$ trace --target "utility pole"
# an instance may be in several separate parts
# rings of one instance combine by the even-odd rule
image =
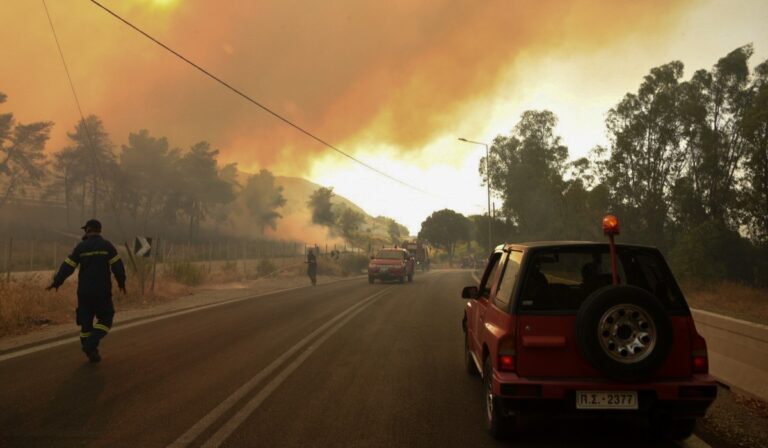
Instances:
[[[486,176],[487,194],[487,204],[488,226],[488,251],[489,255],[493,251],[492,234],[492,223],[493,215],[491,209],[490,181],[489,162],[489,146],[487,143],[468,140],[464,138],[459,138],[460,141],[472,144],[482,145],[486,148],[485,167]]]

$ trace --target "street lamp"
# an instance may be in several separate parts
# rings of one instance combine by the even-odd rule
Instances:
[[[460,141],[472,144],[480,145],[485,146],[486,152],[485,166],[486,176],[487,192],[488,222],[488,250],[489,254],[493,251],[492,238],[492,219],[491,212],[490,189],[489,157],[489,145],[486,143],[468,140],[464,138],[458,138]]]

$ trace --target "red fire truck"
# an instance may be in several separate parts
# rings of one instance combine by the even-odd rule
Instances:
[[[429,250],[428,246],[424,243],[417,240],[411,241],[404,241],[401,246],[407,250],[415,259],[417,265],[421,271],[428,271],[430,267]]]

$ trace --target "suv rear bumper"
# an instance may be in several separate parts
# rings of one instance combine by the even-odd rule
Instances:
[[[695,375],[688,379],[631,383],[573,379],[542,380],[522,378],[513,373],[494,372],[494,394],[500,398],[506,411],[532,413],[541,412],[563,414],[594,415],[609,414],[613,415],[622,414],[632,415],[643,414],[663,414],[676,418],[703,417],[707,409],[716,398],[717,386],[713,378],[707,374]],[[584,410],[576,408],[576,391],[636,391],[638,395],[638,410]]]
[[[407,275],[406,271],[403,269],[398,270],[375,271],[369,271],[368,275],[374,278],[379,279],[385,280],[398,279]]]

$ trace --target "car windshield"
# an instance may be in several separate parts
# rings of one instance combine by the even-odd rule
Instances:
[[[376,254],[375,258],[377,259],[398,260],[402,260],[404,257],[402,252],[398,251],[380,251]]]
[[[596,290],[612,284],[612,274],[609,250],[608,246],[545,249],[534,252],[528,263],[519,303],[520,310],[543,310],[576,311],[584,300]],[[669,309],[680,309],[683,305],[683,298],[661,256],[657,251],[650,249],[619,247],[617,251],[618,264],[617,265],[619,284],[639,287],[656,296]]]

